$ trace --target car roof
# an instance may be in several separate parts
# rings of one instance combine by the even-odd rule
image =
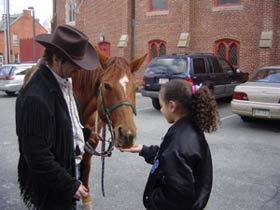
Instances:
[[[36,63],[22,63],[18,64],[5,64],[0,67],[11,66],[16,66],[14,67],[21,66],[29,66],[36,65]]]
[[[217,56],[212,53],[189,53],[191,54],[184,53],[186,54],[182,53],[184,54],[180,53],[173,53],[175,54],[167,55],[162,55],[158,57],[154,57],[157,59],[158,58],[171,58],[186,57],[184,58],[191,57],[197,57],[195,56],[203,57],[207,57],[211,56],[220,57],[218,56]]]

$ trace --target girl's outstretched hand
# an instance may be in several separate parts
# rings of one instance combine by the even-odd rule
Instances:
[[[137,144],[139,145],[135,145],[130,148],[120,148],[120,151],[123,152],[140,153],[139,152],[143,149],[143,145],[141,144]]]

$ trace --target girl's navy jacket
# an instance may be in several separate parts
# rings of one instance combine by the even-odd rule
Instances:
[[[211,154],[203,133],[198,131],[192,124],[188,117],[184,117],[179,120],[173,125],[169,129],[165,136],[160,146],[143,146],[143,148],[139,155],[144,157],[147,163],[153,164],[144,192],[143,201],[146,209],[151,210],[201,210],[206,206],[211,192],[213,172]]]

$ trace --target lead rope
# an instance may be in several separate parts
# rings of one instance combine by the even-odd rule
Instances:
[[[102,194],[104,198],[105,196],[105,190],[104,183],[105,167],[105,156],[101,156],[102,168],[101,176],[101,180]],[[98,130],[98,111],[96,111],[95,126],[95,131],[97,134]],[[105,123],[102,131],[102,139],[106,139],[106,125]],[[107,142],[103,141],[102,142],[101,149],[101,153],[104,153],[105,151],[105,145],[106,147],[105,143]]]
[[[105,156],[101,156],[102,168],[101,180],[102,194],[104,198],[105,196],[105,191],[104,182],[105,166]],[[106,124],[104,124],[102,132],[102,138],[105,139],[106,139]],[[104,153],[106,148],[105,149],[106,145],[105,146],[106,142],[104,141],[102,141],[101,149],[102,153]]]

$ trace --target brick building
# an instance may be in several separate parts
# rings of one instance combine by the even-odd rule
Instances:
[[[92,44],[99,45],[104,52],[108,55],[115,56],[122,56],[128,59],[148,53],[148,58],[145,64],[149,62],[152,57],[163,54],[197,52],[208,52],[222,55],[234,65],[238,67],[243,71],[251,73],[260,67],[266,65],[280,64],[280,2],[276,0],[203,0],[198,1],[190,0],[118,0],[96,1],[72,0],[53,0],[54,9],[53,14],[52,26],[64,23],[71,25],[85,32],[89,37]],[[140,81],[143,76],[144,66],[137,76]]]
[[[23,13],[20,14],[10,15],[10,63],[17,63],[30,61],[34,61],[33,54],[33,18],[30,10],[23,10]],[[0,53],[3,57],[3,64],[7,63],[7,42],[5,38],[5,26],[4,15],[0,23]],[[37,19],[35,21],[35,29],[36,35],[49,32],[41,25]],[[39,45],[36,45],[37,53],[37,60],[41,55],[43,48]]]

